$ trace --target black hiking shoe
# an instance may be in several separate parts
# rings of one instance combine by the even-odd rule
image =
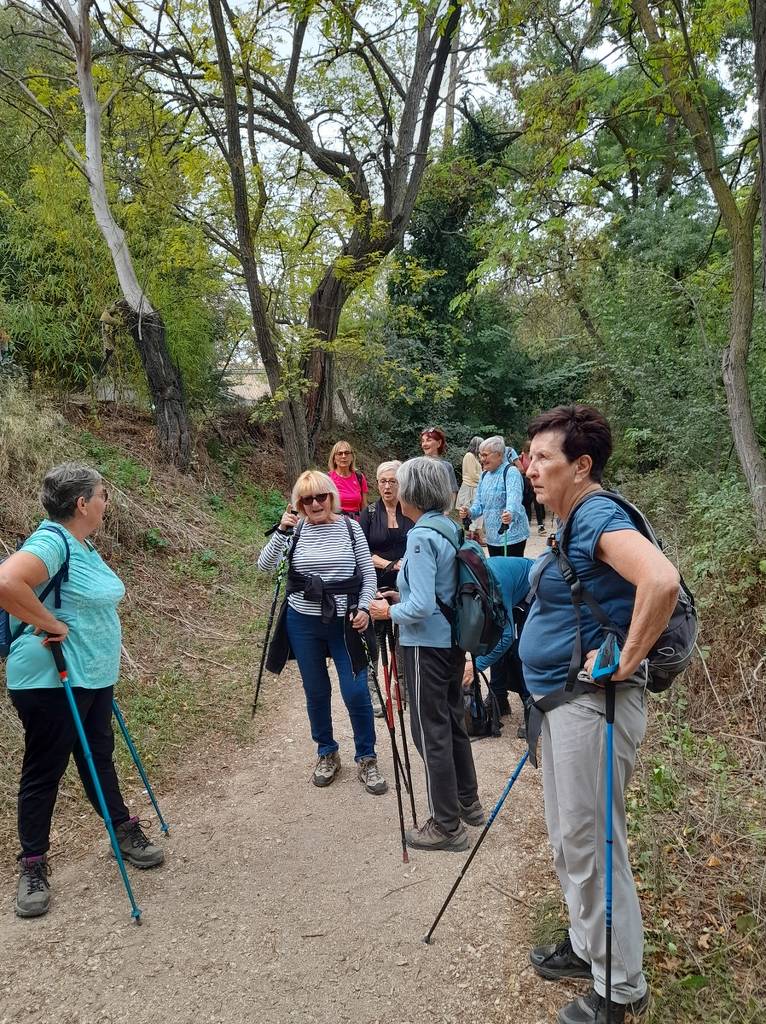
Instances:
[[[486,821],[482,805],[478,798],[470,804],[459,803],[459,812],[461,820],[466,824],[475,827],[480,827],[484,825]]]
[[[587,994],[576,999],[562,1008],[558,1015],[558,1024],[606,1024],[606,999],[596,993],[595,988],[591,988]],[[627,1004],[617,1003],[611,1000],[611,1021],[615,1024],[623,1024],[627,1020],[637,1018],[647,1010],[650,1000],[648,989],[641,998]]]
[[[497,701],[498,713],[500,717],[509,716],[511,713],[511,708],[507,696],[496,696]]]
[[[124,859],[132,865],[141,869],[146,869],[158,866],[164,862],[165,855],[163,849],[153,843],[144,832],[137,817],[133,817],[115,827],[115,832],[120,850]]]
[[[47,877],[50,873],[50,869],[46,855],[29,857],[19,856],[20,868],[21,872],[17,890],[15,909],[16,915],[23,918],[30,918],[44,915],[48,912],[50,904],[50,892]]]
[[[557,980],[569,978],[591,978],[591,965],[573,952],[569,934],[557,945],[552,944],[535,947],[529,952],[529,958],[535,972],[546,980]]]

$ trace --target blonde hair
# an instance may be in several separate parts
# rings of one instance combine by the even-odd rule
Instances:
[[[390,473],[395,476],[402,463],[398,460],[392,460],[380,463],[376,471],[376,480],[379,480],[383,474]]]
[[[352,446],[348,441],[340,440],[335,443],[330,452],[328,460],[328,471],[332,472],[336,469],[335,460],[337,450],[342,446],[347,447],[351,452],[351,457],[349,465],[349,468],[352,473],[356,470],[355,458],[355,454]]]
[[[321,471],[315,470],[309,470],[302,473],[295,482],[291,497],[291,504],[297,510],[299,514],[303,514],[303,507],[299,500],[299,498],[319,493],[332,493],[332,511],[336,513],[340,512],[340,500],[337,488],[331,478]]]

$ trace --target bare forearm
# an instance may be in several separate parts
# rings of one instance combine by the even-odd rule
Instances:
[[[58,633],[60,624],[51,612],[40,602],[32,589],[25,584],[19,583],[12,587],[5,585],[0,580],[0,605],[12,616],[45,632]]]
[[[678,592],[678,585],[668,581],[662,580],[638,585],[630,628],[621,655],[619,672],[615,674],[615,679],[628,677],[634,673],[643,659],[647,656],[653,645],[666,627],[676,603]]]

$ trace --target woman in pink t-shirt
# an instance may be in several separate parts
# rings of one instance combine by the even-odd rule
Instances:
[[[368,485],[363,473],[355,469],[355,460],[353,450],[348,442],[341,440],[333,446],[328,461],[329,476],[336,485],[339,493],[341,505],[341,511],[358,519],[361,511],[365,504],[365,496],[368,491]]]

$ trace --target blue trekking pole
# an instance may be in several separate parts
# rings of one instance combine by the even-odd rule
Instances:
[[[595,681],[602,681],[605,687],[606,755],[605,788],[605,958],[606,1024],[611,1024],[612,1018],[611,1007],[612,915],[613,857],[613,815],[612,811],[613,791],[613,731],[615,716],[615,691],[612,677],[620,663],[620,651],[614,634],[609,633],[597,653],[591,677]]]
[[[142,761],[117,703],[113,698],[112,706],[114,715],[117,721],[126,744],[132,757],[135,766],[140,776],[150,800],[154,808],[161,825],[161,830],[165,835],[169,834],[169,827],[163,817],[158,803],[145,771]]]
[[[72,690],[60,642],[51,642],[49,646],[69,704],[78,737],[88,766],[103,820],[109,835],[112,851],[117,862],[131,907],[131,915],[137,924],[141,925],[141,912],[136,903],[119,846],[90,748]]]
[[[529,756],[529,751],[525,751],[503,790],[470,854],[461,870],[448,895],[429,930],[422,940],[425,944],[430,944],[433,933],[480,847],[487,833],[505,801]]]

